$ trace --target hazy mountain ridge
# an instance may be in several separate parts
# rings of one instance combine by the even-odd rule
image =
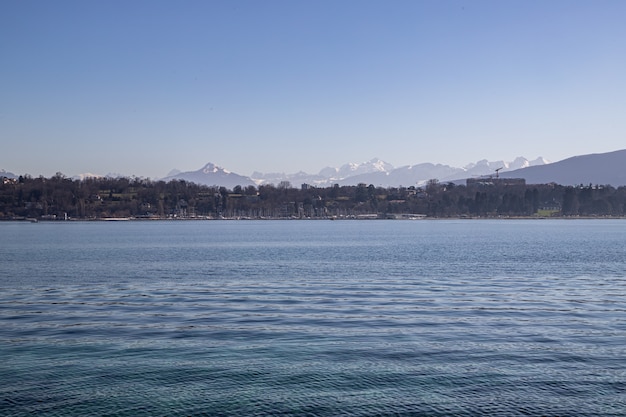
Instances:
[[[19,177],[15,174],[11,172],[9,172],[4,169],[0,169],[0,177],[6,177],[4,178],[14,179]]]
[[[557,162],[540,166],[532,166],[503,173],[499,176],[507,178],[524,178],[528,184],[544,184],[553,182],[562,185],[603,185],[626,186],[626,149],[606,153],[582,155],[573,157]]]

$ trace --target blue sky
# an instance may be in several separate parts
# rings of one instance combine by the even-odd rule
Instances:
[[[491,160],[544,157],[554,161],[580,154],[606,152],[626,147],[626,1],[515,1],[438,1],[295,1],[256,0],[252,1],[27,1],[7,0],[0,3],[0,170],[50,176],[58,171],[71,175],[87,172],[162,177],[172,169],[195,170],[210,161],[238,173],[316,171],[326,167],[378,157],[396,166],[428,162],[460,166],[485,158]]]

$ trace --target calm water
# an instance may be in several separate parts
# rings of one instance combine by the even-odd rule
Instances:
[[[269,221],[30,223],[0,223],[0,416],[59,416],[86,415],[121,416],[307,416],[541,416],[626,416],[626,220],[539,220],[533,221]]]

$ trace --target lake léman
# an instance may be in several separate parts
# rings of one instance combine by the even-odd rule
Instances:
[[[620,220],[547,220],[253,221],[0,222],[0,414],[4,416],[446,416],[626,416],[626,221]]]

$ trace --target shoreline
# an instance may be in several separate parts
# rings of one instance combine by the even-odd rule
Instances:
[[[397,218],[381,217],[374,218],[370,217],[346,216],[341,217],[311,218],[285,218],[277,217],[273,218],[227,217],[216,218],[210,217],[176,218],[154,218],[120,217],[83,219],[78,218],[58,219],[16,218],[1,218],[0,222],[29,223],[62,223],[85,222],[158,222],[168,221],[172,222],[181,221],[291,221],[431,221],[454,220],[474,221],[481,220],[626,220],[626,216],[553,216],[549,217],[543,216],[478,216],[474,217],[464,216],[442,217]]]

